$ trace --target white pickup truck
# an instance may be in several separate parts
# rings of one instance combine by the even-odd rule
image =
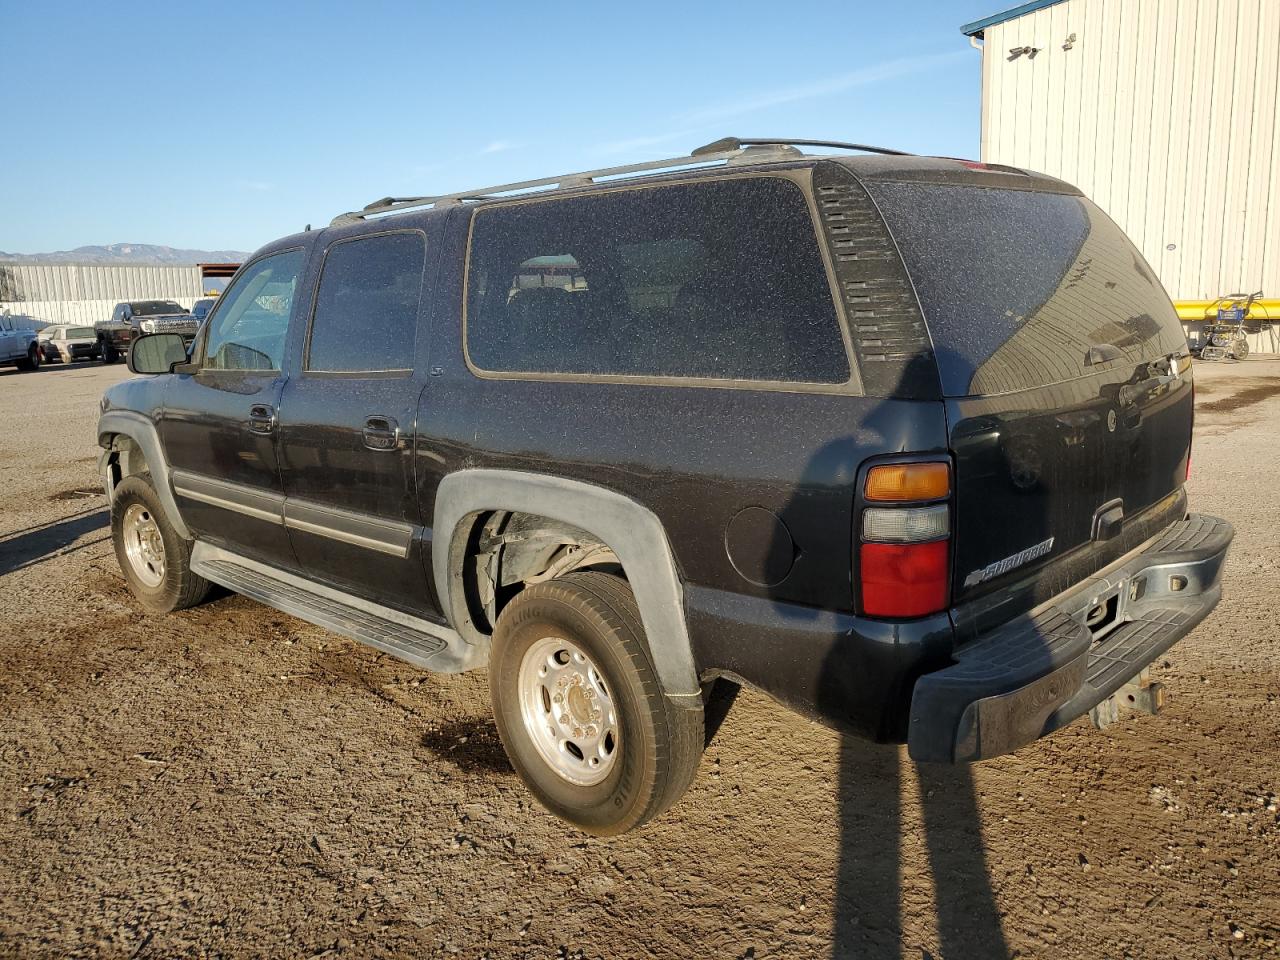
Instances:
[[[7,314],[0,314],[0,366],[14,365],[20,370],[28,371],[38,369],[42,359],[42,354],[37,341],[36,331],[25,326],[19,326],[19,321]]]

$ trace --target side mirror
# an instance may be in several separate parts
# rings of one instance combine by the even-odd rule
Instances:
[[[155,333],[141,336],[134,340],[130,345],[127,357],[128,370],[136,374],[155,374],[170,373],[175,364],[184,363],[189,359],[183,335],[176,333]]]

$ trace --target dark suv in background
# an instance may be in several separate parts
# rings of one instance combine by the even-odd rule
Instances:
[[[1232,527],[1186,511],[1193,396],[1188,348],[1169,298],[1139,253],[1103,212],[1066,183],[1022,170],[912,155],[810,156],[787,144],[723,140],[684,158],[434,197],[388,199],[265,247],[240,269],[187,354],[180,336],[143,336],[129,352],[136,377],[107,390],[98,429],[117,554],[133,593],[153,613],[194,605],[213,581],[434,671],[488,668],[498,729],[513,765],[543,805],[586,830],[607,835],[637,826],[675,803],[693,776],[705,743],[704,700],[714,685],[751,684],[808,715],[874,741],[907,743],[916,761],[968,762],[1010,751],[1083,715],[1156,700],[1145,670],[1214,608]]]
[[[172,300],[148,300],[117,303],[109,320],[96,322],[94,326],[99,356],[105,363],[114,363],[126,352],[134,339],[148,333],[171,332],[183,335],[190,341],[197,331],[199,322],[192,314]]]

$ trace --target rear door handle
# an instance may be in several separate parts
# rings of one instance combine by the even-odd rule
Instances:
[[[389,417],[376,415],[367,418],[362,432],[364,445],[369,449],[376,451],[393,451],[399,446],[400,435],[397,421]]]
[[[273,406],[262,404],[256,404],[250,407],[249,418],[249,428],[251,432],[262,434],[272,434],[276,423],[276,416]]]

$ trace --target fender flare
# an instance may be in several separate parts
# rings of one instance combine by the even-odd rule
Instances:
[[[109,452],[112,438],[116,436],[126,436],[140,448],[152,475],[156,492],[176,532],[184,539],[189,540],[193,538],[180,513],[173,492],[170,469],[154,422],[142,414],[125,410],[111,410],[100,415],[97,431],[99,446]],[[105,487],[110,498],[114,493],[107,470],[107,454],[103,454],[100,465]]]
[[[527,472],[489,469],[466,469],[447,475],[439,485],[435,502],[432,547],[432,567],[437,594],[453,627],[469,639],[482,640],[467,611],[457,545],[465,520],[479,513],[495,510],[522,511],[577,526],[597,536],[614,551],[625,569],[638,606],[654,665],[665,695],[671,698],[697,697],[696,705],[701,708],[701,694],[684,612],[683,589],[665,531],[658,517],[643,505],[619,493],[583,482]]]

